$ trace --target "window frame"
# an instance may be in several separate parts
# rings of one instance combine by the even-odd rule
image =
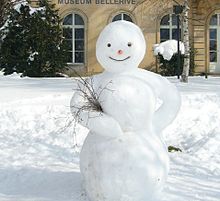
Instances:
[[[64,30],[66,28],[70,28],[72,32],[72,51],[71,49],[72,55],[72,62],[67,62],[68,65],[85,65],[86,59],[86,51],[85,44],[86,46],[85,29],[86,31],[85,21],[83,17],[83,16],[76,12],[72,12],[64,16],[62,22],[62,29]],[[82,38],[84,44],[83,51],[77,51],[75,47],[75,41],[76,39],[75,34],[75,30],[77,29],[83,29],[83,35],[84,33],[83,40]],[[75,63],[76,59],[75,54],[77,52],[83,52],[83,61],[82,63],[76,62]],[[64,25],[64,21],[67,16],[72,15],[72,24],[70,25]],[[83,25],[76,25],[75,22],[75,17],[76,15],[80,16],[83,21]],[[64,40],[66,40],[65,38]]]
[[[220,49],[220,45],[218,39],[218,31],[220,28],[220,13],[214,13],[211,17],[209,21],[209,26],[208,33],[209,31],[209,36],[208,41],[209,39],[208,45],[209,63],[217,63],[219,62],[218,51]],[[211,41],[215,41],[216,43],[216,45],[215,50],[211,49]],[[210,32],[211,30],[215,30],[216,32],[216,37],[214,38],[212,38]],[[212,18],[215,16],[217,16],[216,24],[212,24]],[[215,57],[215,61],[213,61],[211,55],[213,52],[216,56]]]
[[[129,21],[124,19],[124,15],[126,15],[131,18],[132,22],[132,23],[136,24],[136,21],[134,17],[131,13],[124,11],[119,11],[119,12],[112,14],[110,19],[109,22],[112,23],[110,22],[120,21],[118,20],[113,21],[113,20],[116,16],[121,15],[121,20],[127,21]]]
[[[176,15],[172,13],[168,13],[170,14],[163,15],[161,19],[160,20],[160,25],[159,23],[160,29],[159,28],[160,38],[160,43],[165,41],[168,40],[172,40],[172,39],[176,40],[173,36],[173,30],[177,30],[177,25],[173,24],[173,17]],[[169,39],[166,39],[162,41],[161,36],[161,29],[168,29],[169,31]],[[169,16],[169,20],[168,23],[170,24],[166,25],[161,25],[163,18],[167,17],[165,16]],[[182,26],[180,22],[180,39],[182,39]]]

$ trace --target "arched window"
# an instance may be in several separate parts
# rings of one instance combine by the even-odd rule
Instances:
[[[177,19],[176,15],[172,14],[167,14],[169,15],[165,15],[161,20],[160,25],[160,41],[163,42],[167,40],[174,39],[178,40],[177,39]],[[181,29],[180,31],[180,39],[181,37]]]
[[[216,36],[218,36],[218,32],[220,24],[220,18],[219,20],[220,15],[218,14],[216,14],[212,16],[210,20],[209,38],[209,48],[210,58],[210,62],[217,62],[217,51],[218,45],[217,41],[218,37]]]
[[[212,15],[212,16],[210,20],[209,27],[209,63],[210,61],[209,71],[212,73],[220,73],[220,54],[219,56],[220,48],[220,13],[219,13]]]
[[[130,18],[132,17],[125,13],[120,13],[118,14],[117,15],[113,17],[112,22],[120,20],[125,20],[126,21],[133,22],[132,18]]]
[[[85,59],[85,26],[83,18],[79,15],[75,13],[73,13],[66,16],[63,21],[63,35],[68,48],[68,59],[67,63],[82,64],[84,63]]]

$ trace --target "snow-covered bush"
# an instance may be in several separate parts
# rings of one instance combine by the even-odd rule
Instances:
[[[8,13],[11,7],[12,8],[16,3],[17,2],[20,0],[9,0],[11,1],[7,0],[0,0],[0,27],[2,27],[7,19]]]
[[[154,47],[154,55],[162,55],[164,59],[170,61],[174,54],[175,55],[178,51],[177,46],[178,42],[175,40],[168,40],[159,44],[155,44]],[[184,55],[185,51],[184,44],[181,42],[179,42],[179,46],[181,55]]]
[[[171,59],[169,60],[164,59],[162,55],[160,55],[158,56],[159,66],[159,71],[161,75],[166,76],[172,76],[177,75],[178,71],[177,73],[178,68],[177,70],[178,62],[178,54],[174,54],[176,55],[173,55]],[[180,58],[181,58],[180,61],[180,71],[179,73],[181,74],[183,69],[184,57],[184,55],[181,55]]]
[[[0,37],[2,41],[0,52],[0,65],[4,70],[4,74],[10,74],[14,72],[21,73],[25,76],[30,76],[34,77],[41,76],[55,76],[57,72],[60,72],[66,65],[66,51],[63,43],[62,30],[60,25],[61,21],[58,14],[58,11],[54,9],[54,5],[49,4],[47,0],[41,0],[39,4],[39,8],[34,8],[29,5],[27,1],[21,1],[14,6],[10,11],[7,21],[0,30]]]
[[[172,76],[177,75],[178,68],[178,62],[177,45],[177,41],[175,40],[169,40],[156,45],[155,43],[154,48],[154,55],[157,56],[159,64],[159,71],[161,75],[166,76]],[[193,48],[191,48],[190,57],[190,70],[189,74],[192,75],[193,75],[195,66],[194,60],[194,56],[196,52]],[[181,41],[180,44],[180,54],[181,52],[180,59],[180,74],[182,73],[184,61],[184,54],[185,52],[184,45]]]

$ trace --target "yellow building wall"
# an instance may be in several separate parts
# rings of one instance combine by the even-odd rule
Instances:
[[[52,3],[56,4],[56,8],[58,8],[62,18],[69,14],[73,12],[79,13],[84,18],[86,26],[86,47],[86,58],[85,66],[84,70],[88,73],[89,72],[94,72],[92,73],[100,72],[103,70],[97,61],[95,53],[96,41],[100,33],[105,26],[110,23],[113,17],[120,12],[124,12],[131,15],[134,21],[142,30],[146,39],[147,45],[147,51],[145,57],[143,61],[140,65],[141,68],[145,68],[156,72],[156,60],[153,54],[153,45],[159,42],[159,25],[161,17],[167,14],[172,12],[173,0],[169,0],[165,4],[164,1],[160,1],[150,0],[146,1],[140,0],[136,0],[135,4],[96,4],[95,1],[97,0],[91,0],[92,4],[59,4],[57,0],[52,0]],[[108,2],[110,0],[104,0]]]
[[[195,63],[196,67],[195,69],[195,73],[199,74],[200,73],[205,73],[210,74],[209,69],[209,64],[210,66],[209,59],[210,61],[209,54],[209,25],[210,19],[214,14],[219,13],[220,13],[220,0],[194,0],[192,4],[192,13],[193,33],[193,38],[194,48],[196,52],[195,59]]]
[[[62,18],[73,12],[79,13],[84,19],[86,25],[85,30],[86,35],[85,56],[85,66],[74,66],[75,69],[80,69],[85,72],[91,72],[95,73],[103,70],[97,61],[95,51],[96,41],[100,33],[105,26],[110,23],[113,17],[120,12],[124,12],[131,15],[134,21],[143,31],[147,44],[147,51],[144,59],[140,66],[141,68],[145,68],[149,70],[155,71],[159,70],[156,64],[156,60],[153,54],[153,45],[160,42],[160,21],[163,16],[172,12],[174,1],[172,0],[97,0],[103,2],[103,4],[96,4],[96,0],[69,0],[63,0],[64,4],[58,4],[60,0],[51,0],[59,10],[60,15]],[[212,15],[216,13],[220,13],[220,0],[189,0],[190,6],[189,17],[190,40],[191,46],[194,50],[196,52],[194,61],[195,61],[195,74],[209,73],[209,21]],[[120,2],[118,1],[134,1],[133,4],[106,4],[112,1]],[[89,4],[81,4],[80,2],[90,1],[92,2]],[[68,3],[64,3],[69,1],[73,1],[76,3]],[[183,0],[178,0],[178,2],[183,4]]]

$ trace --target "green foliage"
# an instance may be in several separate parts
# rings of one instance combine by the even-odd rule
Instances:
[[[171,59],[170,61],[164,59],[162,55],[159,55],[158,58],[160,65],[160,74],[164,76],[172,76],[177,75],[178,57],[178,56],[176,53]],[[189,75],[193,75],[194,73],[195,65],[194,61],[194,57],[196,53],[197,52],[193,49],[191,49],[190,58],[190,66]],[[181,55],[180,58],[180,76],[182,73],[184,61],[184,55]]]
[[[5,12],[6,0],[1,0],[0,3],[0,27],[2,27],[4,23],[5,19]]]
[[[8,13],[9,15],[10,9],[20,0],[12,0],[14,1],[6,0],[0,0],[0,27],[2,27],[7,19]]]
[[[160,74],[164,76],[172,76],[177,75],[178,60],[176,59],[178,59],[178,55],[176,53],[169,61],[164,59],[162,55],[157,56],[159,57],[160,69]],[[181,74],[182,73],[184,57],[185,56],[181,55],[180,65],[180,69],[179,73]]]
[[[182,152],[182,150],[180,148],[172,146],[169,146],[168,148],[168,152]]]
[[[3,69],[5,74],[10,74],[14,72],[20,73],[24,76],[36,77],[47,76],[56,76],[56,72],[61,72],[66,65],[66,50],[63,41],[61,23],[57,10],[54,9],[54,5],[50,5],[47,0],[41,0],[39,4],[40,8],[33,10],[29,4],[21,4],[20,10],[12,9],[8,18],[7,25],[1,31],[0,35],[2,39],[2,43],[0,49],[0,65]]]

